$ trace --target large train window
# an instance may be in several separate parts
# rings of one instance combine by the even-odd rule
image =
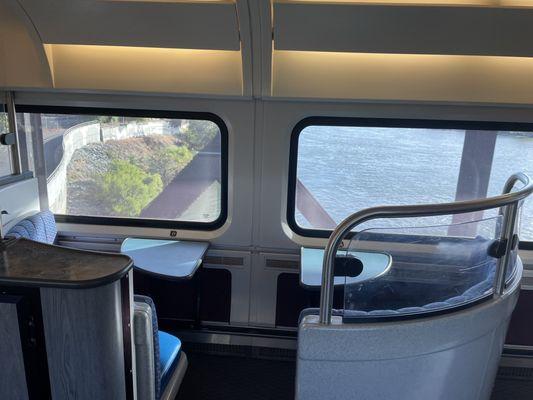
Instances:
[[[287,220],[293,230],[303,236],[328,237],[330,230],[351,213],[369,207],[383,205],[446,202],[484,197],[500,194],[508,175],[521,170],[533,176],[533,125],[525,124],[487,123],[446,121],[333,118],[318,117],[303,120],[294,128],[291,145],[290,176]],[[524,205],[520,239],[533,242],[533,201]],[[451,223],[447,220],[436,222]]]
[[[207,113],[184,113],[83,108],[84,109],[18,106],[19,119],[24,126],[42,134],[48,199],[49,208],[56,214],[57,221],[85,223],[163,227],[179,229],[215,229],[224,223],[226,217],[227,187],[227,131],[222,119]]]

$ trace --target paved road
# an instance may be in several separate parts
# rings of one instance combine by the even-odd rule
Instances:
[[[174,178],[152,202],[141,212],[140,218],[152,218],[173,219],[182,214],[215,180],[220,180],[221,167],[220,150],[220,144],[214,140],[195,156],[193,160]]]

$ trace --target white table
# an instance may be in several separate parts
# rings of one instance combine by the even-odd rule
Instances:
[[[159,278],[173,280],[184,280],[191,279],[200,266],[209,246],[208,242],[179,241],[128,238],[122,243],[121,252],[131,257],[134,264],[134,268],[148,274],[153,275]]]
[[[344,256],[349,255],[357,258],[363,263],[363,268],[362,273],[355,277],[341,277],[339,276],[334,278],[334,285],[340,285],[363,282],[380,276],[386,273],[390,268],[392,264],[392,259],[390,255],[382,252],[366,252],[339,250],[337,256]],[[308,248],[302,247],[301,251],[300,274],[300,281],[301,285],[307,288],[318,288],[321,286],[324,249]]]

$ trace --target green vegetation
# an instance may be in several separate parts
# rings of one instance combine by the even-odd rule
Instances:
[[[171,120],[169,133],[140,136],[87,144],[75,152],[69,164],[67,177],[68,187],[67,211],[72,214],[87,215],[99,215],[129,217],[138,217],[141,213],[186,166],[192,161],[196,154],[219,135],[219,128],[214,122],[199,120]],[[103,124],[125,124],[142,121],[149,122],[150,118],[99,116],[93,117]]]
[[[161,150],[150,156],[145,165],[150,173],[154,173],[159,174],[165,186],[169,184],[171,180],[175,177],[177,173],[183,169],[192,159],[195,153],[185,146],[175,146],[175,145]]]
[[[95,119],[102,124],[120,124],[120,123],[124,124],[130,122],[145,122],[151,120],[151,118],[128,117],[112,116],[105,116],[99,115],[101,116],[96,116]]]
[[[128,161],[122,160],[112,160],[110,170],[104,174],[100,187],[100,196],[103,203],[106,206],[116,215],[132,217],[138,216],[141,212],[163,189],[163,184],[160,175],[147,173],[140,168]]]
[[[0,133],[7,133],[8,131],[8,118],[6,113],[0,112]]]
[[[205,120],[191,120],[183,124],[181,130],[182,140],[192,149],[198,151],[202,149],[219,134],[219,128],[215,123]]]

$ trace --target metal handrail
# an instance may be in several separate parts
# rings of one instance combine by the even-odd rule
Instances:
[[[364,209],[349,216],[340,223],[331,234],[324,252],[321,291],[319,320],[321,324],[329,324],[331,321],[334,285],[334,262],[338,249],[347,233],[358,225],[374,219],[389,218],[422,217],[466,213],[509,206],[505,209],[501,238],[506,244],[506,254],[500,261],[496,276],[495,293],[502,294],[505,283],[505,274],[509,260],[509,254],[514,244],[514,233],[519,203],[533,193],[533,182],[525,173],[514,173],[507,181],[504,187],[503,194],[489,198],[448,203],[393,206],[381,206]],[[519,180],[524,185],[520,190],[510,193]]]

